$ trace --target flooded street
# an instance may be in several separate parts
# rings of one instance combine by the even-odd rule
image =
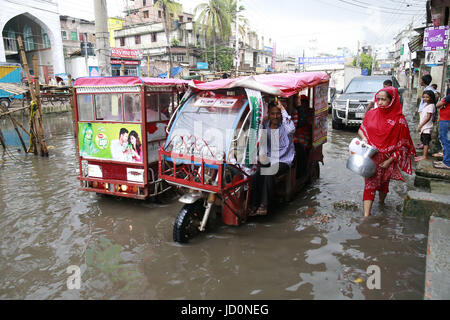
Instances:
[[[393,181],[384,207],[374,203],[371,217],[364,220],[362,210],[363,179],[345,168],[349,142],[358,135],[355,130],[332,131],[329,118],[328,142],[324,146],[324,163],[319,180],[305,189],[272,216],[250,218],[247,224],[237,227],[218,225],[185,246],[172,242],[172,229],[175,218],[182,205],[174,199],[163,204],[102,196],[77,190],[78,165],[70,113],[44,116],[44,122],[50,154],[48,159],[16,152],[19,147],[9,147],[14,159],[5,154],[0,158],[0,299],[423,299],[427,235],[427,227],[423,221],[402,217],[401,212],[406,191],[413,189],[413,176],[406,176],[406,183]],[[381,289],[369,290],[366,285],[367,269],[371,264],[381,268]],[[70,274],[65,271],[72,265],[81,267],[81,289],[69,290],[66,283]],[[353,201],[359,205],[356,211],[335,208],[334,204],[342,200]],[[415,127],[410,106],[405,103],[404,110],[411,129]],[[316,223],[321,213],[331,216],[326,222]],[[9,122],[0,122],[3,131],[11,130]]]

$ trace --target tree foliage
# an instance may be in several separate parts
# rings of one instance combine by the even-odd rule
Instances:
[[[234,65],[233,50],[232,48],[224,46],[218,46],[216,49],[216,65],[217,71],[227,71],[232,69]],[[211,66],[213,64],[214,60],[213,53],[212,55],[213,48],[209,48],[206,52],[202,54],[202,57],[203,61],[207,61]]]
[[[171,51],[170,34],[173,24],[173,20],[172,16],[177,16],[182,10],[181,4],[178,3],[172,0],[156,0],[154,3],[155,8],[161,9],[162,13],[162,20],[166,36],[167,43],[169,56],[169,62],[171,71],[168,76],[170,79],[172,76],[173,64],[173,60]]]
[[[214,69],[217,69],[216,62],[216,44],[217,40],[228,40],[231,36],[231,22],[232,20],[225,0],[209,0],[208,2],[197,5],[194,10],[194,15],[198,15],[196,22],[196,30],[203,34],[207,42],[212,40],[213,46],[213,57],[214,55],[213,63]]]
[[[359,67],[361,67],[361,69],[366,69],[368,70],[368,74],[371,75],[372,71],[372,69],[373,57],[367,54],[363,53],[360,56],[360,63]],[[353,65],[356,66],[357,58],[356,60],[356,56],[353,61]]]

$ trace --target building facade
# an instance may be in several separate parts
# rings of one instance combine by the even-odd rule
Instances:
[[[24,44],[27,60],[32,73],[34,73],[32,61],[33,55],[37,57],[40,70],[39,73],[42,77],[43,82],[57,74],[65,73],[63,49],[61,34],[60,19],[58,11],[58,5],[56,0],[27,0],[23,1],[19,0],[13,2],[1,0],[0,4],[2,8],[0,12],[0,27],[2,31],[3,41],[0,41],[0,62],[6,62],[21,63],[17,41],[17,37],[20,35]]]
[[[143,54],[142,69],[143,75],[155,75],[154,73],[162,73],[167,71],[166,68],[161,69],[161,67],[168,64],[169,60],[167,39],[163,24],[160,22],[152,22],[129,26],[124,26],[122,30],[115,31],[115,48],[127,48],[141,50]],[[169,38],[174,66],[182,66],[192,68],[196,68],[197,62],[200,62],[200,57],[205,44],[204,39],[199,35],[194,34],[193,22],[184,22],[177,25],[171,32]],[[150,66],[156,63],[160,66],[155,72],[151,72]]]
[[[124,11],[125,15],[124,21],[124,26],[132,26],[138,24],[148,23],[155,22],[162,22],[163,14],[162,10],[154,6],[154,0],[135,0],[131,5],[128,1]],[[182,12],[182,8],[180,4],[180,12],[176,18],[172,13],[172,19],[180,23],[189,22],[193,22],[193,15],[191,14]]]
[[[115,35],[114,31],[120,30],[122,29],[126,19],[115,17],[111,18],[108,18],[108,26],[109,38],[110,46],[111,48],[115,47]]]
[[[65,59],[66,58],[74,54],[80,52],[82,56],[89,55],[94,55],[95,43],[96,43],[95,32],[95,22],[77,18],[66,16],[60,16],[61,28],[61,36],[63,44],[63,50]]]

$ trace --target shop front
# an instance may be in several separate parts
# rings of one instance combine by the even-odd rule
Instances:
[[[142,50],[131,49],[115,48],[111,48],[111,67],[112,76],[121,76],[121,69],[123,68],[123,75],[128,76],[141,76],[141,62],[143,55]]]

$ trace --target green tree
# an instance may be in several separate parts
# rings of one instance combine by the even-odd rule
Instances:
[[[169,61],[170,71],[168,74],[168,78],[172,78],[173,63],[173,59],[171,49],[170,34],[172,29],[173,21],[173,16],[177,16],[181,10],[181,4],[178,3],[172,0],[156,0],[154,3],[155,8],[161,9],[162,13],[162,21],[164,28],[166,36],[167,43],[169,56]]]
[[[372,73],[372,67],[373,57],[369,55],[362,53],[360,56],[360,63],[359,67],[363,68],[361,69],[366,69],[368,70],[368,74],[371,75]],[[353,66],[356,66],[356,60],[357,62],[356,56],[353,61]]]
[[[194,10],[194,15],[199,14],[196,20],[196,27],[204,36],[207,42],[212,40],[213,44],[213,69],[216,70],[216,46],[217,40],[228,40],[231,35],[231,25],[230,27],[231,19],[225,0],[210,0],[206,3],[202,3],[196,6]]]
[[[232,69],[234,64],[233,53],[233,49],[229,47],[225,46],[218,46],[216,49],[217,58],[216,56],[217,70],[220,71],[227,71]],[[211,49],[209,49],[202,54],[202,59],[210,64],[214,63],[214,59],[212,54]]]

